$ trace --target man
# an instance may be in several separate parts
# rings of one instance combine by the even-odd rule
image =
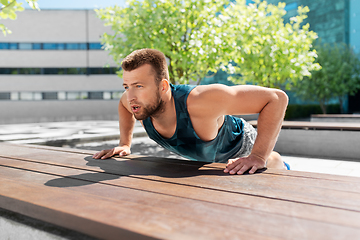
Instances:
[[[288,102],[288,96],[280,90],[248,85],[234,86],[227,86],[218,84],[198,86],[180,85],[172,86],[169,82],[169,77],[165,55],[159,51],[151,49],[135,50],[122,61],[123,75],[123,83],[125,90],[118,107],[120,128],[120,141],[119,146],[96,153],[92,158],[99,159],[105,159],[117,154],[124,156],[130,154],[130,149],[135,119],[140,120],[150,138],[171,151],[193,160],[211,162],[228,162],[224,172],[232,174],[242,174],[248,170],[251,174],[264,167],[282,169],[286,169],[279,154],[273,151],[277,139]],[[250,114],[259,113],[257,131],[242,119],[234,117],[231,115]]]

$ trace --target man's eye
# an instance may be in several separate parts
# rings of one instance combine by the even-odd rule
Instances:
[[[124,87],[125,90],[128,90],[130,88],[128,87]]]
[[[142,87],[142,85],[138,85],[135,87],[140,88]]]

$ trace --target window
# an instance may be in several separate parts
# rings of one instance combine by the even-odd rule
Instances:
[[[50,74],[54,75],[65,74],[116,74],[118,68],[114,67],[110,67],[112,68],[0,68],[0,75],[3,74]]]
[[[103,92],[89,92],[88,97],[90,99],[103,99]]]
[[[9,43],[9,49],[15,50],[13,49],[18,49],[18,43]]]
[[[43,43],[43,49],[48,50],[53,50],[57,49],[57,44],[53,43]]]
[[[19,93],[17,92],[11,92],[11,100],[19,100]]]
[[[39,74],[41,73],[41,69],[39,68],[19,68],[18,73],[21,74]]]
[[[86,92],[81,92],[80,95],[81,99],[88,99],[88,94],[90,93]]]
[[[78,101],[85,100],[92,100],[96,99],[99,100],[103,100],[120,99],[123,91],[99,91],[79,92],[76,91],[72,92],[0,92],[0,100],[6,100],[17,101],[21,100],[26,101],[30,101],[53,100],[74,100]]]
[[[44,68],[44,74],[58,74],[58,68]]]
[[[0,100],[10,100],[11,98],[11,93],[9,92],[0,92]]]
[[[38,50],[42,49],[42,44],[40,43],[33,43],[32,45],[32,49],[37,50]]]
[[[66,43],[66,49],[69,50],[75,50],[79,49],[79,44],[77,43]]]
[[[0,74],[11,74],[11,69],[9,68],[0,68]]]
[[[41,93],[39,92],[34,92],[33,95],[33,100],[42,100],[43,98]]]
[[[27,43],[19,42],[21,43],[11,42],[0,42],[0,51],[1,49],[24,50],[88,50],[86,49],[95,50],[101,50],[103,45],[99,42],[93,42],[89,43],[85,42],[79,43],[48,43],[50,42],[44,43]]]
[[[111,93],[112,92],[103,92],[103,99],[108,100],[112,98]]]
[[[47,100],[57,100],[58,98],[58,92],[43,92],[42,95],[42,99]]]
[[[118,91],[116,92],[112,92],[112,99],[120,99],[122,95],[122,92]]]
[[[9,49],[9,43],[0,43],[0,49]]]
[[[67,74],[87,74],[87,69],[85,68],[68,68],[67,70]]]
[[[89,49],[93,50],[94,49],[102,49],[102,44],[100,43],[89,43]]]
[[[19,69],[15,68],[11,68],[10,71],[11,71],[10,74],[19,74]]]
[[[20,92],[20,100],[33,100],[33,93],[31,92]]]
[[[67,99],[70,100],[76,100],[80,99],[80,93],[78,92],[68,92],[67,95]]]
[[[89,49],[88,48],[86,43],[79,43],[78,45],[78,49],[83,50]]]
[[[32,44],[30,43],[19,43],[19,49],[22,50],[31,50],[32,48]]]
[[[290,3],[286,5],[284,9],[287,11],[293,10],[298,8],[298,6],[297,2],[292,2],[294,3]]]
[[[66,100],[67,99],[67,95],[66,92],[58,92],[58,99],[61,100]]]
[[[57,49],[60,50],[65,50],[65,43],[58,43],[57,45]]]

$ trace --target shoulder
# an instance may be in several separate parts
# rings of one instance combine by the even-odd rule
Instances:
[[[191,104],[198,102],[198,101],[203,102],[209,102],[217,101],[222,97],[226,95],[232,94],[234,90],[233,87],[231,87],[221,84],[213,84],[209,85],[203,85],[195,87],[190,93],[188,102]]]
[[[215,117],[218,116],[223,115],[223,105],[226,100],[227,96],[232,95],[232,91],[233,91],[232,87],[220,84],[214,84],[210,85],[206,85],[196,86],[189,94],[187,101],[187,103],[189,114],[194,115],[194,114],[199,115],[206,115],[208,116],[211,112]]]

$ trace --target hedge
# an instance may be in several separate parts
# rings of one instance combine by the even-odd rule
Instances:
[[[308,118],[313,114],[322,114],[322,111],[319,105],[313,104],[303,105],[293,104],[289,104],[287,108],[285,116],[285,120],[290,120]],[[329,104],[331,105],[327,105],[327,114],[339,114],[340,112],[340,105],[338,104]]]

